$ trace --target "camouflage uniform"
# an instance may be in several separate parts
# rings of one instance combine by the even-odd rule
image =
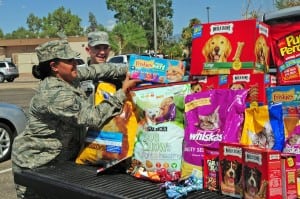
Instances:
[[[99,129],[109,120],[114,116],[120,113],[126,96],[122,89],[118,90],[115,95],[96,106],[88,102],[85,94],[80,88],[80,81],[89,79],[98,80],[105,78],[118,79],[124,79],[126,74],[127,68],[110,64],[98,64],[78,69],[78,78],[71,84],[61,79],[52,76],[48,77],[41,81],[36,93],[33,97],[30,103],[28,124],[24,132],[17,136],[14,141],[12,153],[13,171],[17,172],[23,169],[30,169],[35,168],[57,161],[71,160],[75,159],[84,140],[87,127]],[[19,198],[42,198],[35,194],[33,190],[25,189],[27,188],[16,184],[17,188],[17,194]],[[56,49],[51,53],[48,48],[47,53],[38,51],[39,60],[48,60],[53,57],[47,55],[58,51],[73,56],[68,46],[60,49],[56,45]],[[49,57],[44,59],[44,55]],[[47,45],[51,45],[50,41]],[[57,54],[52,56],[58,56]]]

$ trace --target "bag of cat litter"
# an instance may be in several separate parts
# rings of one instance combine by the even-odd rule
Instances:
[[[132,156],[134,143],[137,130],[137,121],[136,117],[134,113],[134,109],[132,101],[128,98],[125,102],[123,108],[122,113],[116,116],[112,119],[100,130],[88,130],[85,142],[83,147],[76,159],[76,163],[80,164],[99,165],[104,168],[115,164],[126,157]],[[116,92],[116,88],[114,84],[103,82],[99,82],[95,96],[95,105],[100,104],[103,100],[107,99]]]
[[[183,178],[185,178],[191,174],[198,175],[202,175],[203,164],[204,146],[218,148],[221,141],[234,142],[239,142],[242,126],[244,119],[244,111],[246,107],[245,101],[248,90],[215,89],[202,92],[194,93],[186,96],[185,101],[185,122],[186,120],[183,151],[183,160],[181,173]]]
[[[134,147],[133,162],[138,164],[132,166],[142,168],[148,172],[160,172],[161,169],[166,170],[172,175],[172,172],[180,172],[182,155],[182,146],[184,131],[184,97],[191,92],[190,84],[179,84],[177,85],[162,85],[159,87],[146,88],[139,90],[132,91],[132,96],[136,109],[136,113],[138,121],[138,130]]]
[[[242,135],[240,142],[241,144],[250,145],[255,145],[259,147],[265,148],[282,151],[284,146],[284,139],[285,141],[284,133],[282,108],[282,104],[278,103],[279,104],[272,104],[261,106],[255,106],[245,109],[245,119],[243,128]]]

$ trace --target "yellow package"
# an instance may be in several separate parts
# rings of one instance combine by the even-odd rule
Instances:
[[[126,157],[132,156],[133,152],[134,143],[137,130],[137,121],[134,113],[132,101],[129,98],[124,104],[122,113],[114,118],[109,122],[105,125],[101,131],[94,131],[90,130],[88,131],[84,146],[78,156],[76,160],[76,164],[90,164],[94,165],[101,164],[111,160],[118,160],[122,159]],[[109,98],[109,96],[115,93],[116,89],[114,85],[110,83],[101,82],[98,86],[96,91],[95,98],[95,105],[99,104],[105,99]]]

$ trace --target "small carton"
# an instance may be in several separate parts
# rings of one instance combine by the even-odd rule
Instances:
[[[248,95],[246,99],[247,104],[256,103],[259,105],[263,105],[267,104],[267,100],[265,87],[266,88],[272,86],[276,86],[276,79],[275,75],[265,74],[237,73],[236,74],[224,75],[220,75],[219,87],[222,88],[227,88],[235,90],[242,89],[248,89]]]
[[[203,183],[204,189],[207,189],[211,191],[218,191],[219,189],[219,150],[220,149],[211,147],[205,146],[204,147],[203,167]]]
[[[129,69],[130,77],[135,79],[139,79],[150,82],[161,83],[165,83],[185,81],[188,79],[185,75],[185,61],[183,61],[167,59],[152,57],[135,55],[134,54],[130,56]]]
[[[293,154],[283,153],[281,154],[282,172],[282,177],[283,199],[293,199],[297,198],[297,183],[296,164],[295,155]]]
[[[268,71],[270,55],[269,54],[270,49],[269,44],[269,26],[254,19],[247,20],[230,21],[201,24],[195,25],[193,29],[192,42],[192,50],[191,69],[190,71],[191,75],[202,75],[225,74],[230,74],[235,71],[244,70],[244,69],[252,71],[254,73],[262,73]]]
[[[244,159],[243,176],[243,181],[244,199],[254,199],[258,198],[269,199],[282,199],[282,177],[281,156],[281,152],[273,150],[251,146],[247,147],[244,147],[243,154]]]
[[[210,90],[219,88],[219,81],[220,76],[216,75],[204,75],[200,76],[193,76],[191,77],[191,81],[193,81],[191,85],[191,88],[192,92],[197,92]]]
[[[243,156],[242,158],[243,152],[243,145],[242,145],[238,143],[220,142],[219,147],[219,176],[220,190],[222,194],[237,198],[242,198],[243,195],[242,178]]]

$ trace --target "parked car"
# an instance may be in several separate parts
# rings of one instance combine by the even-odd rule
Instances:
[[[130,54],[125,54],[121,55],[117,55],[110,58],[109,58],[107,62],[112,63],[122,63],[126,64],[129,63]]]
[[[24,130],[27,123],[27,118],[25,113],[19,106],[12,104],[4,103],[0,102],[0,162],[2,162],[9,159],[11,154],[12,145],[14,138]]]
[[[5,80],[9,82],[13,82],[15,78],[19,77],[19,72],[17,67],[14,63],[6,61],[0,61],[0,83],[3,83]]]

